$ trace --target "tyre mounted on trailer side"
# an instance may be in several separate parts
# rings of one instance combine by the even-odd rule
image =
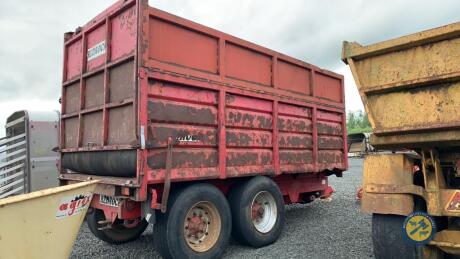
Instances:
[[[154,242],[156,248],[164,258],[219,258],[223,253],[228,244],[232,227],[231,213],[227,200],[222,192],[212,185],[204,183],[197,183],[184,188],[175,190],[171,195],[168,204],[168,208],[166,213],[157,213],[157,221],[154,226]]]

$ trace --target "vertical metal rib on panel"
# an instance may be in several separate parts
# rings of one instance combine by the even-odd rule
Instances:
[[[108,110],[107,105],[110,101],[109,90],[109,73],[108,64],[111,58],[111,36],[112,32],[111,27],[111,20],[108,16],[105,21],[106,31],[106,47],[107,49],[105,54],[104,73],[104,83],[103,87],[104,91],[103,96],[104,96],[103,105],[103,112],[102,141],[101,145],[103,146],[107,145],[108,139]]]

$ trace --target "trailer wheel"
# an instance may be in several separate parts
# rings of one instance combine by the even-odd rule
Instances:
[[[102,226],[98,222],[105,220],[105,216],[103,211],[98,209],[93,209],[95,210],[87,215],[87,224],[91,232],[98,238],[108,243],[113,244],[121,244],[132,241],[136,239],[144,232],[148,225],[148,222],[144,219],[139,222],[137,226],[130,228],[125,227],[122,223],[114,225],[112,228],[108,229],[98,230]]]
[[[229,194],[230,205],[232,210],[233,228],[232,234],[235,239],[243,244],[249,245],[255,247],[261,247],[272,243],[276,241],[280,235],[284,226],[285,218],[285,211],[283,198],[277,184],[269,178],[264,176],[257,176],[232,188]]]
[[[168,203],[168,208],[165,214],[157,213],[157,221],[154,226],[154,240],[156,248],[164,258],[219,258],[222,254],[228,244],[231,232],[231,217],[230,208],[226,199],[222,192],[212,185],[200,183],[189,186],[172,194]]]
[[[423,258],[422,253],[422,246],[413,245],[403,239],[402,232],[402,227],[405,217],[398,215],[372,214],[372,237],[374,250],[374,254],[377,259],[394,258],[398,258],[419,259]]]

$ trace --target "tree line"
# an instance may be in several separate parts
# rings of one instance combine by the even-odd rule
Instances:
[[[352,133],[371,132],[372,132],[368,118],[368,117],[367,113],[362,111],[363,110],[359,110],[357,111],[348,111],[347,114],[347,130],[348,134]]]

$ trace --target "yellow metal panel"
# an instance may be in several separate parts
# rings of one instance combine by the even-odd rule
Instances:
[[[407,85],[424,81],[433,81],[433,79],[440,76],[460,72],[460,62],[458,62],[460,58],[460,38],[450,40],[446,40],[392,52],[356,61],[358,73],[362,78],[362,82],[367,91],[372,90],[376,90],[390,86]]]
[[[361,46],[355,42],[351,43],[347,42],[346,43],[342,52],[342,58],[346,63],[348,57],[353,57],[357,59],[363,59],[370,56],[375,56],[398,50],[419,46],[425,44],[444,40],[456,37],[460,35],[460,22],[459,22],[432,29],[423,31],[394,39],[381,42],[367,46]]]
[[[409,158],[403,154],[373,154],[366,157],[364,161],[363,176],[363,185],[364,189],[363,196],[361,203],[361,208],[363,212],[370,213],[408,215],[413,211],[413,197],[409,194],[392,194],[374,193],[368,191],[368,186],[377,185],[385,185],[408,186],[413,184],[412,166],[413,164]]]
[[[368,104],[376,120],[376,128],[380,133],[387,132],[397,132],[415,130],[422,128],[432,128],[460,124],[460,83],[453,83],[449,84],[438,85],[414,89],[407,91],[400,91],[387,93],[367,95]],[[460,57],[458,63],[460,67]]]
[[[425,144],[440,146],[451,145],[453,141],[460,141],[459,134],[449,134],[445,136],[441,133],[453,131],[460,131],[460,70],[460,22],[442,27],[367,46],[362,46],[357,43],[344,42],[342,58],[350,67],[375,135],[382,138],[378,141],[371,143],[377,147],[403,146],[407,148],[421,147]],[[412,134],[410,142],[397,139],[387,139],[390,135],[404,138],[405,134]],[[426,142],[427,137],[431,142]]]
[[[0,200],[0,258],[68,258],[72,250],[73,244],[90,203],[93,192],[96,186],[97,181],[90,181],[76,184],[53,188],[16,196]]]

